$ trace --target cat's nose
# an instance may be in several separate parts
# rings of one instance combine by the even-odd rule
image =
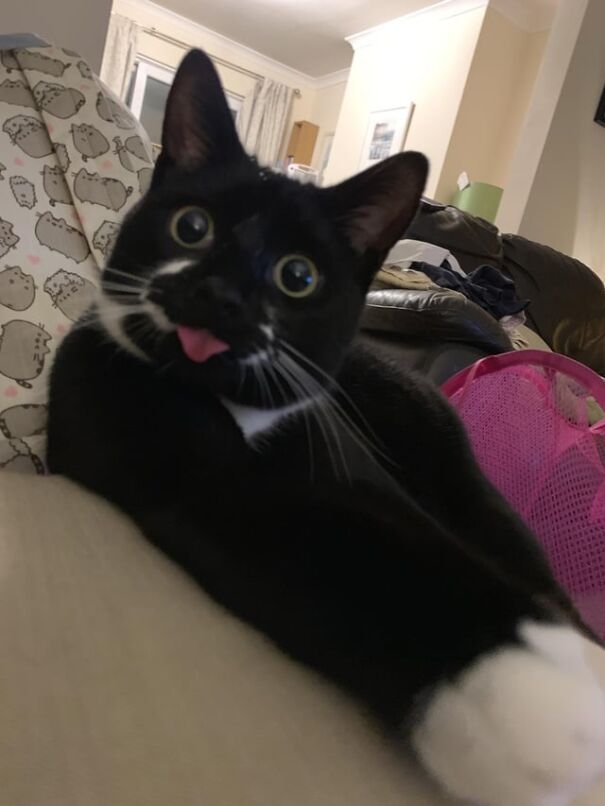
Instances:
[[[220,313],[230,317],[236,316],[241,313],[244,301],[241,292],[238,288],[221,276],[212,276],[204,279],[193,291],[193,296],[196,301],[204,304],[204,306],[216,313]]]

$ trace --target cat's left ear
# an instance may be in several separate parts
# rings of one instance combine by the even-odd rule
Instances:
[[[324,191],[332,219],[343,233],[355,251],[362,256],[381,258],[402,236],[416,213],[428,174],[428,161],[423,154],[416,152],[404,152],[386,159],[345,181]]]
[[[210,58],[202,50],[192,50],[185,56],[178,69],[168,97],[163,125],[161,161],[170,163],[186,170],[200,169],[210,159],[220,162],[245,156],[236,132],[232,114],[227,103],[220,79]]]

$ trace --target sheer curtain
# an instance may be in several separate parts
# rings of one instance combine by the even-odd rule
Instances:
[[[276,165],[290,110],[293,93],[291,88],[270,79],[265,78],[258,82],[244,100],[237,122],[238,133],[248,153],[255,155],[260,164],[272,167]]]
[[[137,53],[138,43],[138,26],[134,21],[121,15],[111,13],[100,76],[102,81],[120,98],[124,99],[128,90],[129,83]]]

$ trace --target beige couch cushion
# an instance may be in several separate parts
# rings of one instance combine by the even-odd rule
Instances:
[[[213,604],[194,584],[143,540],[135,529],[103,502],[63,480],[4,473],[0,475],[0,633],[2,637],[0,675],[0,803],[12,806],[377,806],[437,806],[446,802],[403,761],[394,757],[348,701],[314,676],[286,659],[259,636]],[[596,806],[605,803],[605,788],[581,803]]]

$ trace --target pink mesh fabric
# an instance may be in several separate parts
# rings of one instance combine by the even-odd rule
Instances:
[[[569,594],[588,624],[605,640],[605,420],[598,421],[600,407],[605,410],[605,381],[586,368],[565,357],[535,351],[523,351],[484,359],[448,381],[443,390],[463,420],[479,463],[487,476],[530,527],[542,543],[556,577]]]

